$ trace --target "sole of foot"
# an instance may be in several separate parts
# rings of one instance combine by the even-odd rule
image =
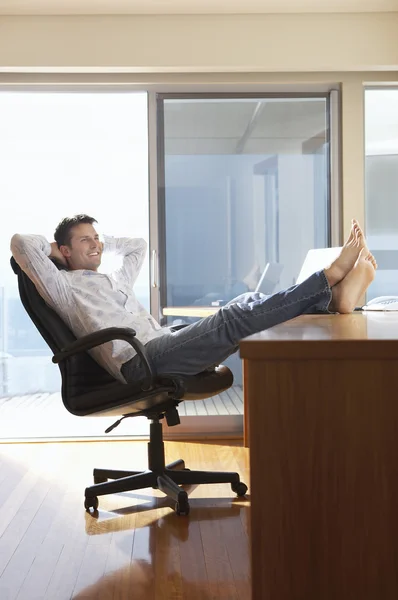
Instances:
[[[367,249],[363,248],[360,252],[358,257],[351,271],[336,285],[332,288],[332,297],[331,310],[344,314],[352,313],[355,308],[368,287],[372,282],[375,276],[375,272],[377,268],[377,264],[375,258]]]

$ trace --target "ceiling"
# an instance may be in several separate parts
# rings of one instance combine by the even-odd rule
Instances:
[[[340,12],[349,13],[398,11],[398,0],[0,0],[0,15],[57,15],[144,14],[209,14],[294,13],[327,13]]]
[[[192,154],[262,154],[293,153],[302,151],[302,144],[311,138],[319,137],[323,143],[325,138],[326,120],[326,98],[295,98],[290,99],[276,98],[277,99],[213,100],[171,100],[165,101],[164,123],[166,136],[165,143],[167,154],[171,155]]]

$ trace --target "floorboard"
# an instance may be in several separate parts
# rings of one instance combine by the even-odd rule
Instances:
[[[228,600],[249,600],[251,596],[249,554],[249,497],[237,499],[228,484],[203,485],[188,489],[191,510],[189,517],[178,517],[162,493],[151,489],[100,497],[99,511],[95,514],[86,513],[83,506],[84,488],[91,483],[93,466],[125,469],[144,469],[146,465],[146,443],[141,441],[109,441],[32,444],[1,444],[0,452],[0,600],[109,600],[210,600],[221,598]],[[169,462],[183,456],[189,468],[239,471],[242,480],[249,484],[249,461],[248,450],[235,441],[209,442],[166,442],[166,456]]]

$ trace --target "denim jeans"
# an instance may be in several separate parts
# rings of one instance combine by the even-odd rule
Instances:
[[[302,314],[327,313],[332,294],[324,272],[320,270],[302,283],[269,296],[259,293],[245,293],[232,300],[215,313],[175,332],[166,332],[162,335],[149,341],[145,346],[147,353],[152,360],[158,374],[166,374],[194,375],[211,367],[220,364],[229,356],[238,350],[239,341],[245,337],[277,325]],[[136,355],[122,366],[121,371],[126,381],[135,381],[145,375],[140,357]]]

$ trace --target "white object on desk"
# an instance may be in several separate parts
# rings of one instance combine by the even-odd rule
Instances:
[[[398,296],[380,296],[369,301],[366,305],[362,307],[362,310],[367,311],[398,311]]]

